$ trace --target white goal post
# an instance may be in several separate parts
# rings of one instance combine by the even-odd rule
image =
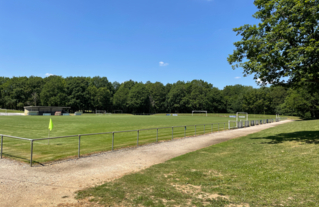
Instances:
[[[192,113],[192,117],[194,113],[206,113],[206,118],[207,116],[207,111],[199,110],[193,110]]]
[[[106,110],[96,110],[96,114],[106,114]]]

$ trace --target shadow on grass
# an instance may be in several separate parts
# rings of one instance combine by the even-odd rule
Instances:
[[[277,144],[285,142],[294,141],[299,142],[303,142],[309,144],[319,144],[319,131],[298,131],[300,132],[286,133],[282,133],[275,136],[271,136],[258,138],[251,138],[254,139],[266,139],[270,141],[268,142],[261,142],[261,144]]]

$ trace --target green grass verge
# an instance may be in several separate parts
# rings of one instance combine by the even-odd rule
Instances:
[[[216,124],[196,127],[196,135],[207,133],[213,131],[223,130],[227,128],[228,116],[224,117],[206,116],[201,115],[193,116],[188,115],[174,117],[165,115],[145,116],[121,115],[87,115],[83,116],[53,116],[49,117],[43,116],[0,116],[0,134],[15,136],[34,139],[48,137],[48,129],[49,119],[52,118],[54,128],[50,133],[50,137],[95,133],[153,128],[164,127],[206,124],[213,123],[226,123],[221,125]],[[78,137],[64,138],[47,141],[34,141],[33,161],[41,163],[63,159],[77,156],[78,148]],[[112,134],[81,136],[81,155],[111,150],[112,148]],[[5,157],[9,157],[27,162],[29,162],[30,152],[30,142],[7,138],[5,136],[3,147]],[[114,150],[125,147],[136,146],[137,138],[137,132],[127,132],[123,133],[115,133]],[[139,132],[139,145],[156,142],[156,129]],[[174,128],[173,134],[174,138],[178,138],[186,136],[195,136],[195,127],[191,126],[187,128],[185,135],[184,127]],[[160,129],[158,135],[158,141],[172,140],[172,128],[166,129]],[[276,116],[265,116],[251,115],[250,118],[255,119],[273,118]]]
[[[24,113],[24,111],[22,110],[18,110],[4,109],[0,109],[0,113]]]
[[[235,139],[180,156],[161,164],[156,165],[140,172],[128,175],[114,181],[78,192],[76,198],[80,199],[89,198],[90,202],[95,202],[105,205],[111,205],[116,204],[126,206],[225,206],[233,204],[248,204],[252,206],[319,206],[319,146],[319,121],[297,121],[265,130],[251,135]]]

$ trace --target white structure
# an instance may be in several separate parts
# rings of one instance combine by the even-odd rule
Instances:
[[[206,118],[207,116],[207,111],[197,110],[193,110],[192,113],[192,117],[195,111],[195,113],[206,113]]]
[[[242,119],[246,119],[244,120],[248,121],[248,113],[246,112],[237,112],[236,115],[236,122],[238,122],[238,120]],[[244,114],[245,115],[240,115],[240,114]]]
[[[230,129],[235,127],[231,127],[231,123],[235,122],[236,124],[236,129],[238,126],[238,121],[242,121],[240,120],[245,119],[245,121],[248,121],[248,113],[246,112],[237,112],[236,115],[236,121],[233,121],[229,120],[228,123],[228,128]]]

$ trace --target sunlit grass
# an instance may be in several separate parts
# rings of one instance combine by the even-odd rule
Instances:
[[[227,123],[230,118],[226,115],[221,117],[200,115],[191,116],[191,115],[168,116],[164,115],[146,116],[120,115],[87,115],[81,116],[53,116],[49,117],[45,116],[0,116],[0,134],[15,136],[33,139],[73,135],[96,133],[133,130],[152,128],[156,128],[177,126],[181,126],[173,129],[169,128],[158,130],[158,136],[156,136],[157,130],[153,129],[139,132],[139,145],[161,141],[165,141],[181,137],[198,135],[217,131],[227,129]],[[34,162],[44,162],[78,156],[78,136],[70,138],[65,138],[50,140],[34,141]],[[110,150],[112,149],[112,134],[99,135],[81,136],[81,155]],[[22,160],[28,162],[30,155],[30,142],[8,138],[4,137],[4,156]],[[114,133],[114,149],[133,146],[137,146],[137,131],[132,132]],[[49,135],[48,127],[50,117],[53,122],[53,129]],[[267,117],[254,115],[256,116],[250,116],[250,119],[262,119]],[[276,116],[266,116],[273,119]],[[200,124],[207,124],[205,127]],[[195,130],[195,126],[188,125],[197,125]]]
[[[97,202],[103,205],[145,206],[227,206],[245,204],[252,206],[319,206],[319,145],[319,121],[297,121],[292,123],[285,124],[243,137],[215,145],[175,158],[164,163],[153,166],[140,172],[128,175],[114,181],[78,192],[77,198],[81,199],[89,197],[92,202]]]

